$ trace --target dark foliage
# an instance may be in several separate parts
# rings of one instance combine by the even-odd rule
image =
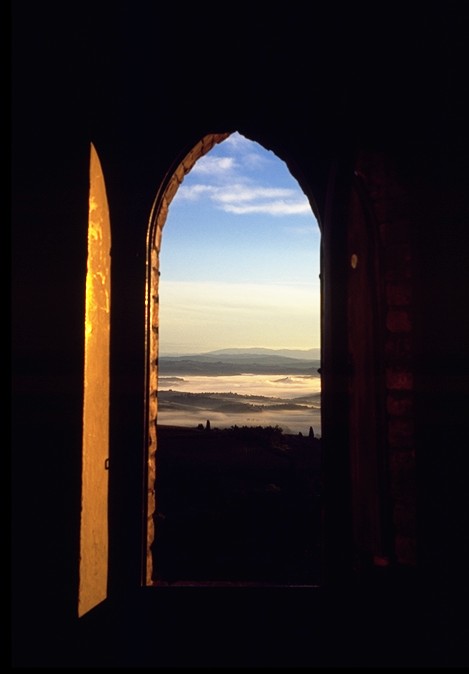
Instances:
[[[161,583],[216,581],[286,584],[313,584],[318,581],[320,533],[320,440],[299,435],[285,435],[279,426],[235,426],[225,430],[213,429],[208,433],[199,428],[161,427],[158,434],[157,467],[157,514],[155,518],[154,565],[154,580]]]

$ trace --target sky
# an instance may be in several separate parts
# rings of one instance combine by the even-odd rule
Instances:
[[[319,227],[308,200],[284,163],[275,154],[235,132],[197,161],[180,186],[170,206],[162,237],[160,256],[159,349],[161,355],[195,353],[202,353],[217,349],[250,347],[308,349],[320,346]]]

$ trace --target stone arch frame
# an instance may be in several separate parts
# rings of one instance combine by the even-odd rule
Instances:
[[[417,565],[416,438],[412,415],[414,407],[414,363],[413,292],[415,281],[412,275],[413,243],[411,230],[412,209],[405,175],[393,157],[377,150],[356,148],[329,172],[322,232],[322,273],[325,279],[322,298],[322,410],[324,477],[323,519],[324,523],[323,575],[328,586],[340,586],[358,575],[364,577],[375,566],[412,568]],[[363,363],[369,357],[363,352],[369,346],[376,373],[370,378],[353,365]],[[357,269],[351,258],[357,251],[359,268],[364,254],[368,271],[359,282],[356,277]],[[374,466],[363,471],[368,453]],[[354,320],[353,313],[358,306],[362,322]],[[377,399],[369,405],[371,389]]]
[[[321,582],[327,585],[341,583],[356,572],[365,572],[375,564],[415,566],[416,562],[416,502],[408,496],[408,485],[415,483],[415,440],[411,417],[413,405],[412,323],[411,237],[409,231],[410,214],[405,183],[391,160],[376,152],[347,150],[336,163],[331,156],[306,172],[294,164],[295,147],[281,147],[253,133],[242,131],[247,137],[254,138],[284,161],[306,195],[317,218],[321,234],[320,265],[321,273],[322,477],[322,541]],[[150,584],[152,573],[151,545],[154,538],[156,425],[157,407],[159,245],[169,206],[182,181],[198,159],[233,132],[206,134],[168,171],[154,201],[147,232],[145,394],[145,449],[144,490],[146,495],[143,527],[142,584]],[[350,308],[355,303],[362,309],[364,321],[373,322],[370,341],[378,374],[375,384],[379,401],[373,408],[375,436],[359,419],[366,420],[369,400],[366,385],[359,374],[362,393],[353,401],[350,387],[354,386],[350,362],[363,357],[364,342],[356,330],[354,339],[348,334],[352,328]],[[371,233],[374,244],[364,242],[371,256],[379,254],[381,262],[370,260],[374,276],[363,281],[380,285],[378,310],[365,302],[349,260],[359,231]],[[373,457],[374,471],[356,482],[357,466],[366,459],[360,437],[363,432]],[[377,511],[372,518],[362,515],[365,503]]]
[[[156,425],[158,406],[157,384],[158,380],[159,318],[159,254],[163,228],[167,218],[169,206],[184,178],[198,160],[206,154],[217,144],[223,141],[232,134],[234,131],[207,134],[189,150],[182,160],[175,162],[175,168],[169,170],[155,198],[150,216],[147,238],[145,317],[145,436],[146,440],[144,485],[146,495],[144,515],[144,540],[145,550],[143,556],[142,581],[144,585],[152,585],[153,561],[151,547],[155,537],[154,518],[156,503],[155,487],[157,438]],[[312,209],[320,226],[320,221],[314,199]],[[294,175],[290,167],[286,161],[289,172]],[[311,205],[311,196],[307,195]]]

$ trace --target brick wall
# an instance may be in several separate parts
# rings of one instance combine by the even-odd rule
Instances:
[[[395,558],[398,563],[414,565],[416,561],[416,464],[414,416],[413,321],[413,251],[411,241],[411,224],[408,191],[396,168],[391,165],[388,155],[385,160],[380,154],[369,154],[360,156],[357,162],[357,172],[360,177],[378,232],[379,250],[383,280],[383,317],[384,325],[382,330],[386,402],[385,409],[387,457],[390,499]]]

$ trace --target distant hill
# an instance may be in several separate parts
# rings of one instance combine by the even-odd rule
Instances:
[[[164,375],[196,374],[203,375],[230,375],[247,373],[270,374],[291,374],[318,375],[317,371],[320,365],[318,349],[300,350],[256,348],[247,349],[223,349],[205,353],[175,356],[159,356],[159,374]]]
[[[200,355],[233,355],[240,356],[263,355],[282,356],[290,358],[295,358],[303,360],[318,360],[320,357],[320,348],[315,348],[303,350],[297,349],[274,349],[258,347],[253,347],[249,348],[228,348],[211,351]]]

